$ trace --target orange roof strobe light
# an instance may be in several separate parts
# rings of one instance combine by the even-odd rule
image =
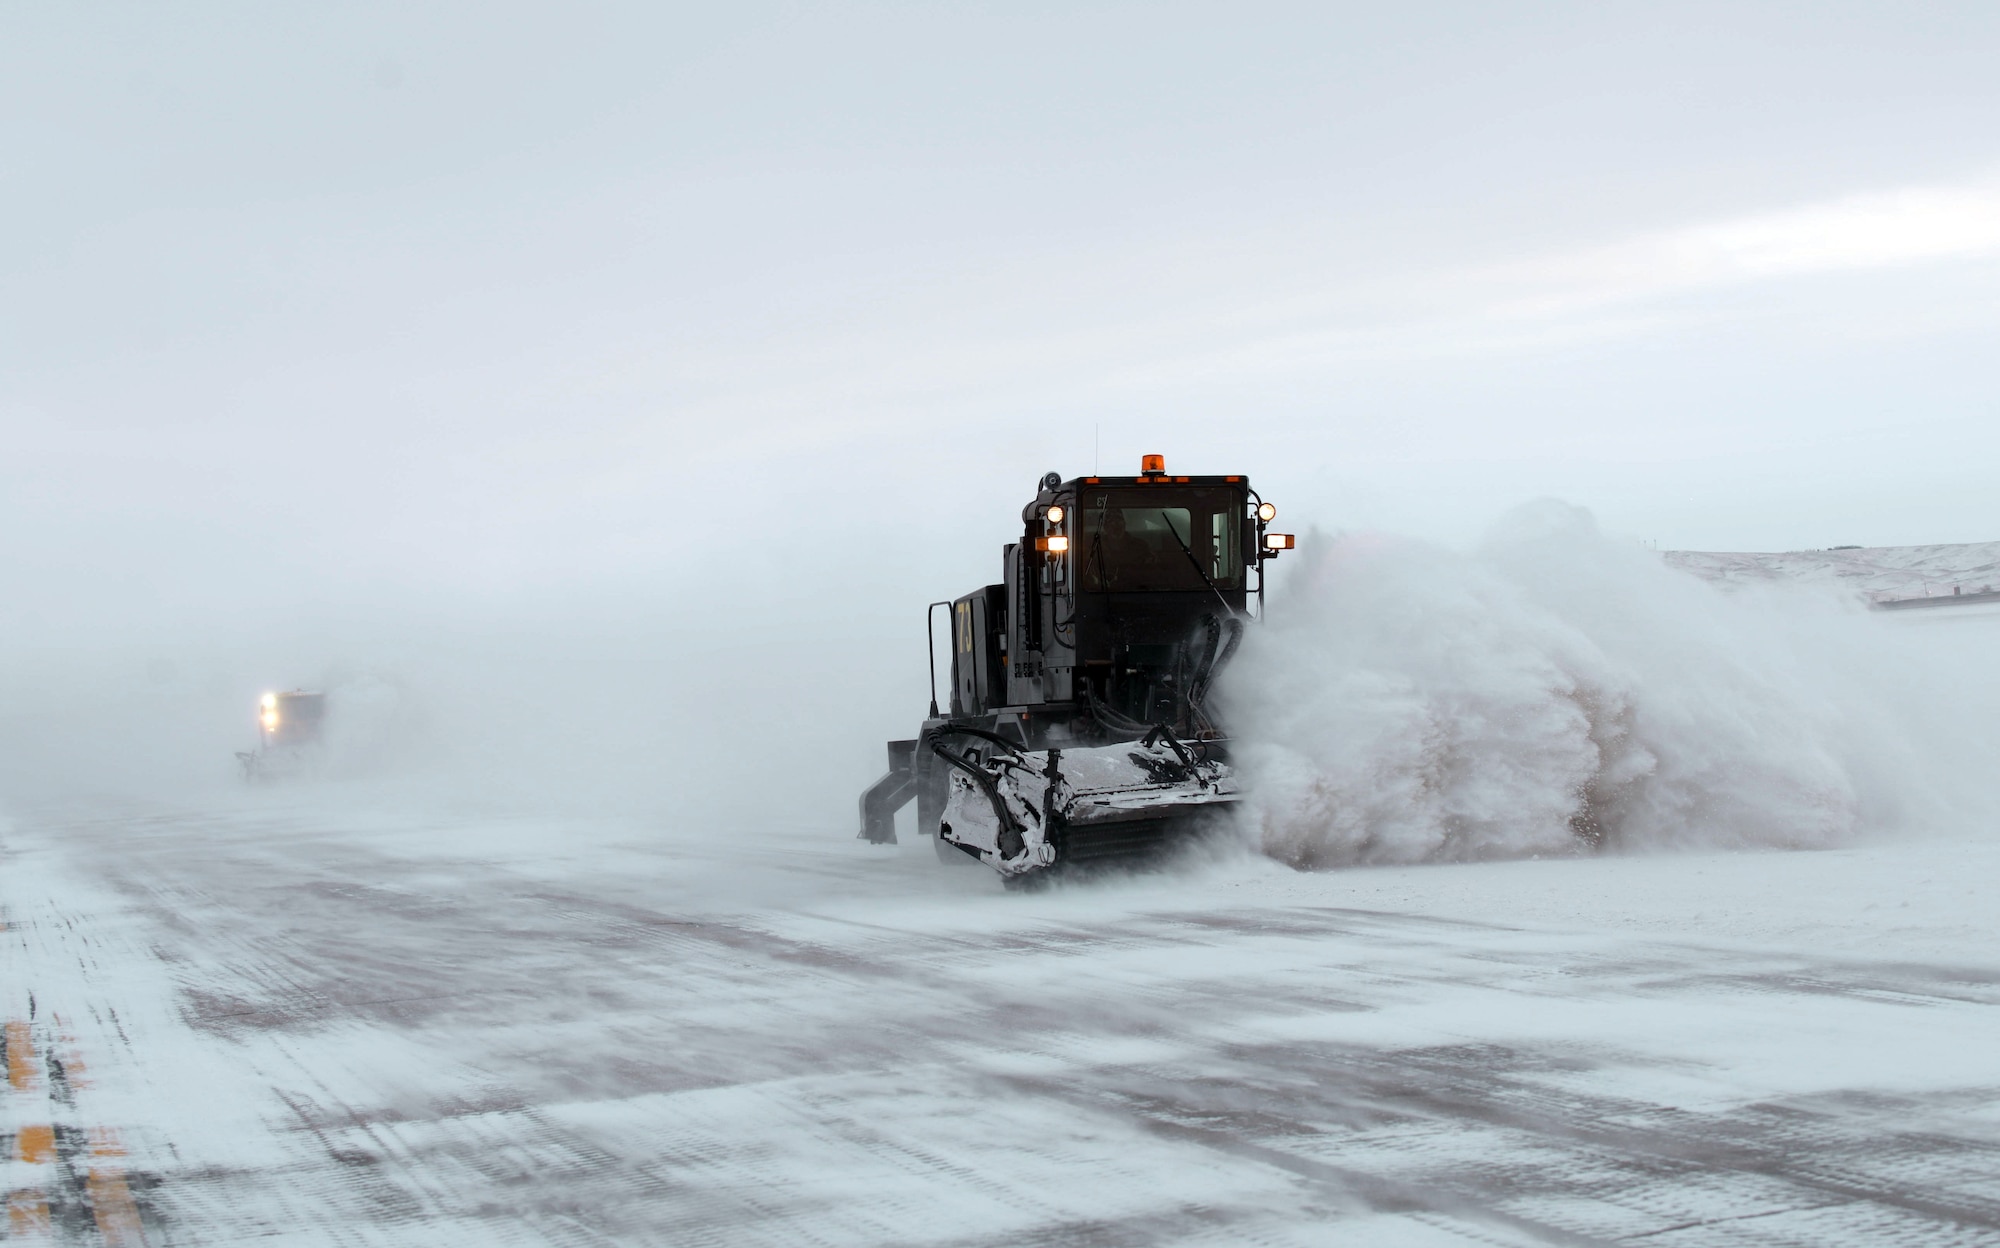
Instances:
[[[1142,475],[1157,475],[1164,474],[1166,470],[1164,456],[1159,454],[1147,454],[1142,456]]]

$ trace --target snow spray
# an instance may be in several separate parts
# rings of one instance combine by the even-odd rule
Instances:
[[[1587,511],[1547,501],[1511,513],[1471,555],[1387,537],[1351,537],[1310,542],[1219,691],[1248,787],[1247,828],[1267,853],[1303,868],[1688,847],[1825,847],[1896,830],[1945,827],[1984,800],[2000,745],[1990,712],[1996,647],[1988,644],[1976,680],[1896,626],[1823,588],[1726,593],[1666,565],[1655,552],[1602,535]]]

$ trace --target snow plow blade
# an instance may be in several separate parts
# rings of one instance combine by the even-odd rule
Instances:
[[[931,738],[930,747],[950,769],[947,798],[938,829],[940,839],[978,857],[1012,883],[1061,868],[1149,857],[1219,816],[1238,800],[1239,790],[1218,741],[1182,743],[1162,726],[1136,741],[1087,748],[1026,750],[998,735],[971,728],[946,728]]]

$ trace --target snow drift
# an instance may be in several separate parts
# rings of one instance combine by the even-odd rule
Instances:
[[[1945,824],[1978,802],[1995,735],[1974,691],[1992,673],[1991,646],[1976,650],[1985,669],[1971,676],[1880,619],[1822,589],[1728,594],[1667,566],[1651,551],[1601,535],[1588,512],[1550,501],[1515,511],[1470,556],[1379,536],[1311,542],[1221,690],[1226,715],[1239,729],[1238,760],[1254,795],[1247,818],[1266,852],[1300,866],[1488,858],[1688,846],[1823,847],[1884,830]]]

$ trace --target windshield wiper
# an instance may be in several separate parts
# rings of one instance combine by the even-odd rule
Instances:
[[[1189,542],[1182,540],[1175,527],[1167,510],[1162,507],[1160,515],[1171,535],[1187,557],[1191,565],[1206,585],[1216,596],[1227,612],[1233,610],[1203,568],[1200,561],[1193,553]],[[1192,534],[1192,516],[1190,522]]]

